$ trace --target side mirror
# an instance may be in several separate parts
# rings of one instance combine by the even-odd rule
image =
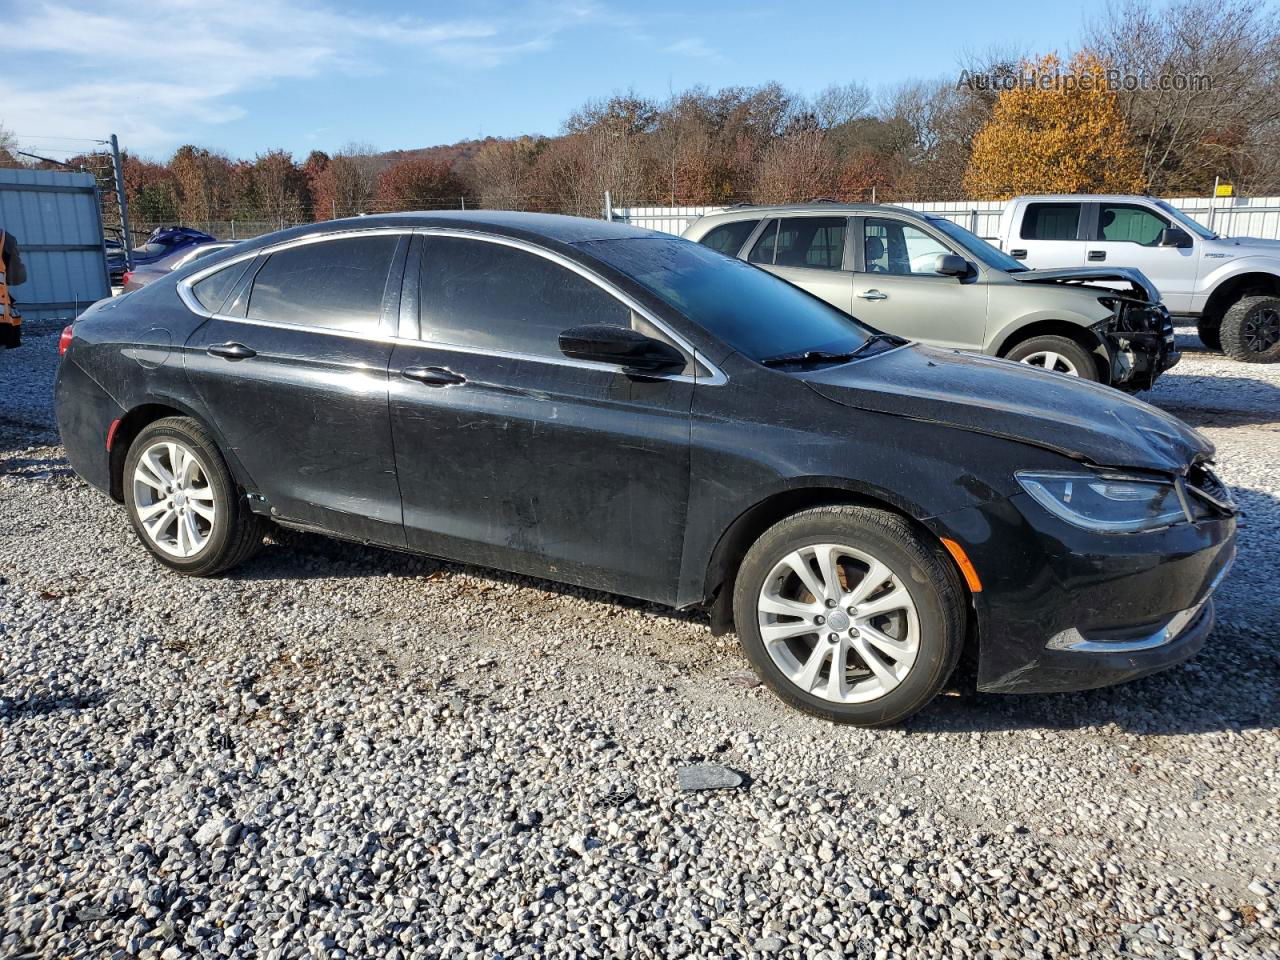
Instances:
[[[1163,247],[1188,248],[1192,246],[1192,240],[1189,234],[1180,228],[1174,227],[1167,227],[1162,229],[1158,237],[1157,246]]]
[[[954,254],[939,254],[935,260],[934,273],[945,276],[962,277],[968,275],[971,266],[964,258]]]
[[[603,324],[591,324],[565,330],[559,336],[560,350],[568,357],[579,360],[620,365],[631,370],[653,372],[685,367],[686,359],[680,351],[667,343],[626,327]]]

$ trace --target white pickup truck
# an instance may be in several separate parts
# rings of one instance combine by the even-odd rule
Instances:
[[[1280,360],[1280,240],[1221,237],[1164,201],[1147,196],[1022,196],[1009,201],[1002,214],[997,242],[1004,251],[1031,268],[1107,266],[1137,268],[1154,284],[1171,315],[1195,319],[1202,342],[1243,362],[1275,362]]]

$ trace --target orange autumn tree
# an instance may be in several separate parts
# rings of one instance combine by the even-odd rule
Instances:
[[[1095,56],[1084,52],[1076,54],[1064,68],[1055,54],[1021,64],[1020,76],[1059,77],[1059,82],[1047,86],[1028,83],[1001,92],[988,121],[975,138],[964,180],[966,191],[976,199],[1006,199],[1015,195],[1041,193],[1139,193],[1142,183],[1140,156],[1124,124],[1116,91],[1105,89],[1105,63]]]

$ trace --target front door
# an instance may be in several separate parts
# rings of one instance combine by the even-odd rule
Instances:
[[[409,235],[383,232],[305,242],[270,253],[251,269],[251,278],[232,303],[196,329],[185,346],[186,372],[225,442],[277,516],[352,537],[396,545],[403,543],[400,496],[396,480],[388,406],[387,371],[393,344],[384,334],[383,317],[395,310],[399,291],[398,247],[408,245]]]
[[[988,307],[988,287],[977,272],[966,278],[938,275],[933,268],[939,255],[958,253],[939,238],[912,223],[892,218],[862,217],[858,231],[863,250],[853,277],[854,315],[878,329],[942,347],[977,350],[983,347]]]
[[[1139,270],[1156,286],[1163,302],[1171,313],[1184,314],[1191,311],[1197,268],[1197,254],[1194,237],[1191,246],[1181,248],[1158,245],[1161,230],[1173,225],[1170,220],[1143,204],[1101,202],[1093,205],[1097,210],[1091,238],[1086,244],[1086,266],[1101,266],[1132,267]]]
[[[631,377],[615,366],[569,361],[558,349],[559,332],[586,323],[633,325],[654,336],[657,332],[625,302],[566,263],[507,240],[427,234],[411,254],[405,306],[420,323],[420,341],[397,343],[390,365],[391,418],[409,547],[428,553],[670,603],[678,576],[688,495],[690,424],[694,367],[671,377]]]

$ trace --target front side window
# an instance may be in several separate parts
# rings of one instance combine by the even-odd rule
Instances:
[[[594,282],[546,257],[501,243],[455,237],[429,236],[424,238],[420,274],[420,326],[422,340],[562,359],[558,335],[567,329],[586,324],[631,325],[631,309]]]
[[[399,239],[396,233],[345,237],[303,244],[271,253],[253,280],[246,315],[253,319],[369,334],[377,331],[388,276]]]
[[[938,255],[952,253],[949,248],[929,234],[907,223],[890,219],[868,218],[864,220],[863,239],[866,271],[870,273],[883,273],[897,275],[937,275],[935,268]]]
[[[1077,240],[1078,230],[1081,212],[1081,203],[1029,203],[1026,208],[1020,232],[1021,239],[1048,240]]]
[[[753,360],[811,351],[846,352],[862,346],[869,334],[865,327],[830,304],[773,275],[689,241],[673,238],[639,238],[583,242],[579,247],[628,276],[698,326]]]
[[[748,237],[759,222],[758,218],[731,222],[715,227],[704,236],[699,242],[719,252],[732,256],[737,255]]]
[[[1162,230],[1170,225],[1166,220],[1144,207],[1130,204],[1104,204],[1099,205],[1098,227],[1095,239],[1105,241],[1133,242],[1145,246],[1156,246]]]

